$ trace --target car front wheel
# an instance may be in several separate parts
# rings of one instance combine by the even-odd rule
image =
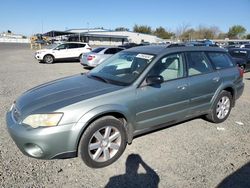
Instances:
[[[52,55],[45,55],[43,59],[44,62],[50,64],[52,64],[54,61],[54,59]]]
[[[78,151],[80,156],[87,166],[94,168],[99,168],[107,166],[111,164],[117,160],[122,154],[126,147],[126,131],[124,126],[122,122],[112,116],[104,116],[90,124],[83,134],[81,139],[79,145]]]

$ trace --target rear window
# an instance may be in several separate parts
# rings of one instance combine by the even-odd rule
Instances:
[[[228,68],[233,67],[234,67],[234,65],[230,58],[229,58],[227,54],[223,53],[215,52],[209,52],[208,55],[210,59],[215,66],[217,70],[220,69]]]
[[[67,44],[69,45],[69,49],[78,48],[78,44],[72,43]]]
[[[92,52],[97,53],[98,53],[106,48],[96,48],[92,50]]]

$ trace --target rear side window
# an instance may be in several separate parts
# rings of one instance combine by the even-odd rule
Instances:
[[[71,44],[68,44],[70,49],[77,48],[78,48],[78,44],[73,43],[69,43]]]
[[[120,48],[117,48],[116,51],[119,52],[125,49]]]
[[[230,58],[229,58],[227,54],[223,53],[215,52],[209,52],[208,55],[210,59],[215,66],[217,70],[220,69],[228,68],[233,67],[234,67],[234,65]]]
[[[80,48],[84,48],[85,46],[85,44],[78,44],[79,49]]]
[[[191,76],[195,75],[204,74],[208,73],[212,71],[212,67],[208,61],[204,53],[202,52],[187,52],[188,66],[188,75]]]

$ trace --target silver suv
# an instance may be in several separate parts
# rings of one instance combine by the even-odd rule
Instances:
[[[134,137],[160,128],[169,126],[197,116],[204,116],[210,121],[217,123],[223,122],[229,116],[231,108],[235,105],[235,101],[241,96],[244,86],[242,79],[243,71],[234,64],[227,52],[222,49],[213,47],[180,47],[158,46],[146,46],[133,48],[119,52],[88,73],[69,77],[47,83],[36,87],[24,93],[15,101],[6,117],[8,130],[15,143],[24,154],[34,158],[47,159],[53,159],[75,157],[79,155],[88,166],[95,168],[104,167],[116,161],[124,151],[127,144],[131,144]]]

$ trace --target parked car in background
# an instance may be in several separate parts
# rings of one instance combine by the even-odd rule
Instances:
[[[245,43],[247,44],[243,44],[239,47],[242,48],[250,48],[250,43]]]
[[[212,47],[168,47],[160,46],[145,46],[128,49],[117,53],[95,68],[85,74],[81,74],[46,83],[29,90],[20,96],[11,107],[6,116],[8,131],[18,147],[25,155],[40,159],[59,159],[80,156],[87,165],[93,168],[99,168],[107,166],[114,162],[121,156],[127,145],[132,143],[133,138],[143,134],[191,119],[198,116],[205,116],[210,122],[221,123],[227,119],[238,98],[242,95],[244,87],[243,78],[243,71],[232,60],[224,49]]]
[[[128,49],[134,47],[140,46],[138,44],[134,43],[125,43],[122,45],[117,46],[123,48]]]
[[[209,40],[206,40],[202,41],[193,41],[185,42],[184,44],[187,46],[206,46],[209,47],[207,46],[214,47],[220,47],[218,45]]]
[[[247,72],[248,71],[250,71],[250,48],[229,48],[228,51],[229,53],[233,58],[236,62],[238,64]]]
[[[91,47],[86,43],[74,42],[67,42],[62,44],[56,45],[52,45],[46,48],[47,49],[42,49],[35,52],[35,58],[39,61],[47,63],[52,63],[57,60],[70,60],[74,59],[79,60],[83,54],[87,53],[91,51]]]
[[[82,55],[80,62],[83,66],[91,67],[95,67],[100,64],[105,60],[115,54],[123,50],[124,50],[124,48],[118,47],[99,47],[94,49],[90,52]]]

